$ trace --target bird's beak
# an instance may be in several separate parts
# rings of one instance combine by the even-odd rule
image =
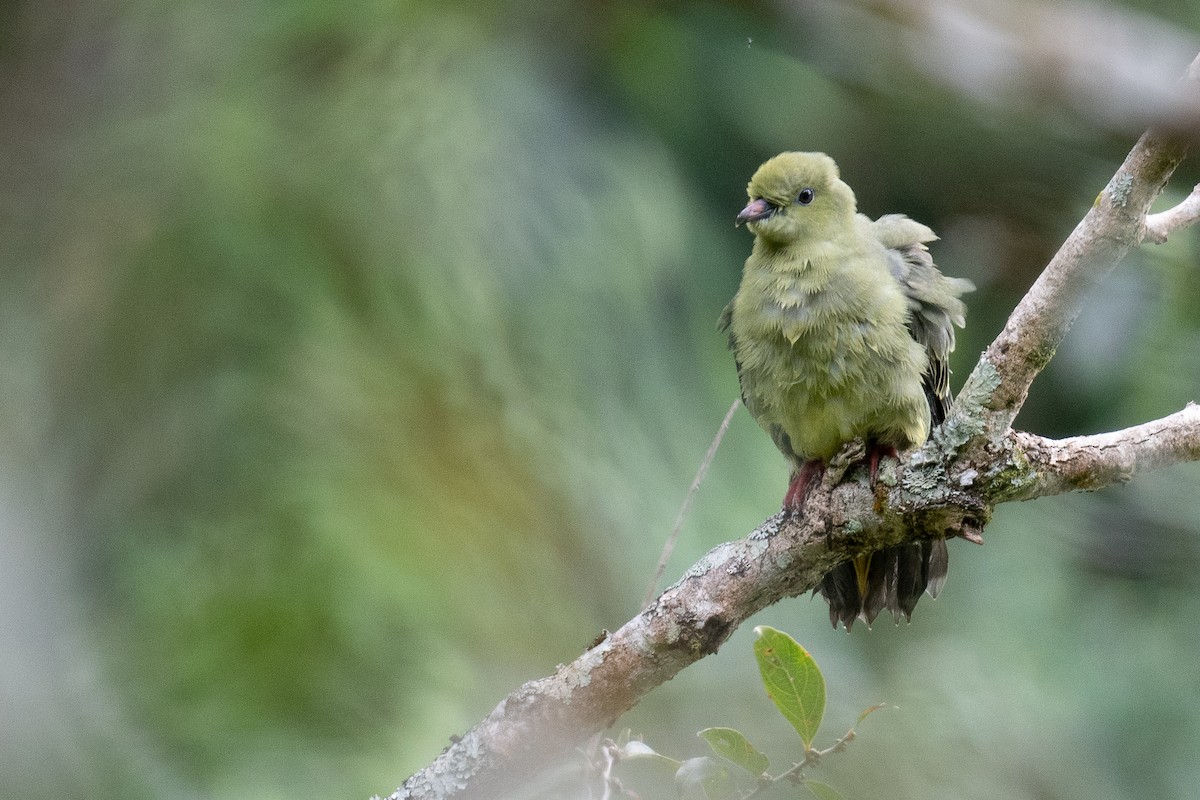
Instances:
[[[765,199],[759,198],[750,202],[737,216],[735,222],[735,227],[745,222],[749,222],[763,219],[771,215],[777,209]]]

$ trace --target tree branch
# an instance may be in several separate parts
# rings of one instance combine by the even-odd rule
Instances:
[[[1087,291],[1108,276],[1129,250],[1143,240],[1147,211],[1187,152],[1184,142],[1177,137],[1151,130],[1143,135],[1083,220],[1079,223],[1011,315],[1003,331],[988,348],[965,383],[962,394],[972,397],[988,412],[985,424],[993,432],[1006,430],[1022,406],[1034,377],[1047,365],[1078,314]],[[960,417],[979,412],[960,405],[954,416]]]
[[[1166,211],[1150,215],[1145,219],[1146,239],[1159,244],[1163,243],[1168,240],[1169,235],[1180,228],[1194,224],[1200,219],[1200,184],[1197,184],[1187,198],[1175,207]]]
[[[1089,491],[1129,480],[1138,472],[1162,468],[1183,462],[1200,460],[1200,407],[1190,402],[1183,410],[1164,418],[1110,433],[1053,440],[1023,432],[1011,432],[1012,447],[1024,453],[1032,465],[1036,465],[1022,494],[1014,495],[1012,499],[1028,499],[1078,490]]]
[[[742,622],[765,607],[813,589],[829,569],[852,555],[922,537],[978,535],[996,502],[1030,499],[1077,489],[1093,490],[1130,479],[1135,473],[1200,458],[1200,407],[1191,404],[1174,415],[1118,432],[1056,440],[1011,431],[1005,451],[975,460],[947,459],[937,454],[949,443],[941,434],[895,470],[882,469],[877,497],[868,487],[864,475],[832,486],[827,480],[808,498],[804,517],[776,514],[747,536],[715,547],[641,613],[554,675],[524,684],[496,707],[485,719],[388,798],[497,797],[555,757],[561,757],[592,734],[610,726],[642,696],[700,658],[715,652]]]
[[[502,701],[488,716],[388,798],[498,797],[611,724],[644,695],[695,661],[716,651],[742,621],[771,603],[812,590],[830,568],[854,555],[920,538],[959,536],[976,541],[996,504],[1081,489],[1092,490],[1127,480],[1136,473],[1200,458],[1200,408],[1192,404],[1172,416],[1117,432],[1055,441],[1010,429],[1034,378],[1048,362],[1079,311],[1085,291],[1110,273],[1118,261],[1146,236],[1156,240],[1197,219],[1195,194],[1175,209],[1147,219],[1147,211],[1186,152],[1182,140],[1152,130],[1143,135],[1111,181],[1019,305],[969,377],[951,415],[927,443],[894,468],[883,467],[873,493],[860,469],[843,482],[834,469],[807,500],[803,517],[775,515],[746,537],[715,547],[642,612],[554,675],[525,684]],[[1200,80],[1200,55],[1190,67],[1186,87],[1194,93]]]

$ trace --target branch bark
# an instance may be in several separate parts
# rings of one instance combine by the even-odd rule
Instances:
[[[742,621],[766,606],[813,589],[829,569],[853,555],[920,538],[960,536],[977,542],[996,504],[1078,490],[1093,490],[1130,479],[1134,474],[1200,458],[1200,408],[1193,404],[1168,417],[1112,433],[1052,440],[1010,428],[1036,375],[1044,368],[1077,315],[1086,291],[1109,274],[1128,250],[1147,238],[1157,241],[1198,217],[1196,193],[1175,209],[1147,219],[1148,209],[1186,153],[1182,139],[1152,130],[1143,135],[1095,203],[1012,314],[1000,335],[985,351],[960,394],[951,416],[925,444],[894,469],[883,468],[873,493],[860,469],[844,482],[834,469],[807,501],[803,518],[775,514],[746,537],[716,546],[640,614],[553,675],[525,684],[505,698],[488,716],[388,798],[494,798],[519,785],[549,761],[563,757],[593,734],[609,727],[645,694],[703,656],[714,653]],[[1184,80],[1192,93],[1200,80],[1200,55]]]
[[[1010,432],[1012,447],[1038,466],[1037,472],[1021,493],[1014,494],[1011,499],[1022,500],[1079,490],[1089,491],[1132,479],[1136,473],[1162,468],[1184,462],[1200,460],[1200,406],[1190,402],[1183,410],[1164,418],[1110,433],[1053,440],[1023,432]]]
[[[1185,154],[1185,144],[1180,138],[1150,130],[1144,134],[1093,205],[1010,316],[1003,331],[985,352],[964,386],[962,394],[975,398],[987,413],[983,423],[994,432],[1007,429],[1023,405],[1033,379],[1047,365],[1081,309],[1083,296],[1093,287],[1108,276],[1130,249],[1140,243],[1144,235],[1146,213]],[[954,416],[960,418],[978,413],[979,409],[960,406]]]
[[[1200,184],[1197,184],[1187,198],[1176,206],[1166,211],[1150,215],[1146,219],[1146,239],[1156,243],[1164,243],[1174,231],[1196,223],[1200,218]]]

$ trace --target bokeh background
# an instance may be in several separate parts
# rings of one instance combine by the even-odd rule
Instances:
[[[0,797],[30,798],[360,798],[391,790],[522,681],[545,675],[635,613],[687,486],[737,386],[715,319],[735,289],[750,237],[732,224],[755,166],[786,148],[829,151],[869,215],[901,210],[939,230],[938,264],[978,284],[955,359],[956,386],[1147,124],[1180,119],[1174,82],[1200,48],[1200,6],[1191,2],[744,2],[305,0],[243,3],[67,0],[0,5]],[[1000,507],[981,547],[951,543],[951,578],[941,599],[922,603],[911,626],[831,631],[822,602],[793,599],[754,619],[789,631],[813,653],[828,677],[830,740],[876,701],[898,706],[870,717],[849,753],[826,761],[816,775],[853,798],[1195,798],[1200,781],[1200,470],[1193,464],[1141,477],[1124,488]],[[1105,431],[1170,413],[1197,397],[1200,378],[1200,251],[1195,230],[1137,251],[1099,288],[1019,417],[1021,427],[1053,436]],[[748,626],[723,649],[650,695],[619,723],[676,758],[705,752],[694,731],[715,724],[741,728],[780,764],[795,756],[794,737],[760,690]],[[742,410],[718,454],[666,573],[670,581],[712,545],[746,533],[777,508],[787,480],[784,461]],[[1200,179],[1194,160],[1170,184],[1163,208]],[[569,779],[544,793],[571,797]]]

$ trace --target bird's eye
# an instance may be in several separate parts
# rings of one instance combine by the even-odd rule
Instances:
[[[814,190],[811,188],[804,188],[799,193],[797,197],[797,202],[802,205],[808,205],[813,201],[815,194]]]

